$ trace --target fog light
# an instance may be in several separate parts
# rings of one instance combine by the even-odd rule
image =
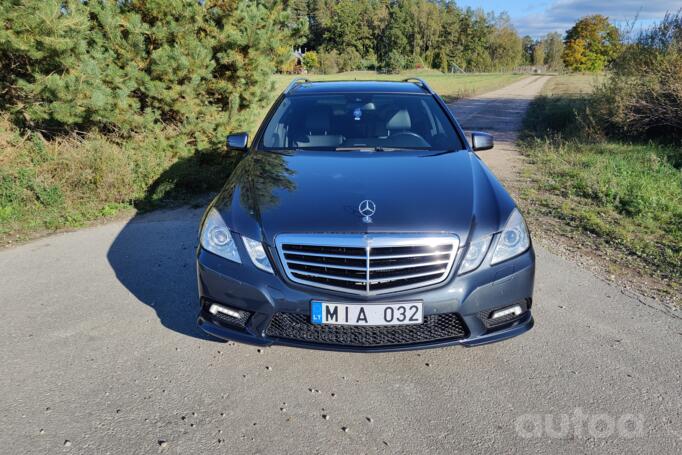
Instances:
[[[522,314],[523,310],[520,305],[516,305],[499,310],[493,312],[490,319],[493,320],[512,314],[515,316]]]
[[[219,313],[226,315],[230,317],[238,319],[242,317],[241,312],[216,304],[212,304],[209,308],[209,313],[216,315]]]

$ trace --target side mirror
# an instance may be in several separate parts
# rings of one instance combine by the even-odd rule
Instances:
[[[492,149],[494,145],[493,136],[489,134],[481,132],[472,132],[472,149],[475,151],[479,151]]]
[[[228,149],[242,151],[246,151],[248,144],[248,134],[244,132],[239,133],[231,134],[227,136],[227,145]]]

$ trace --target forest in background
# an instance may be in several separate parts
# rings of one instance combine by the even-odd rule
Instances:
[[[512,24],[509,15],[504,12],[487,12],[481,9],[463,8],[452,1],[436,0],[289,0],[287,4],[294,18],[307,29],[301,48],[307,52],[303,63],[307,70],[324,73],[355,70],[376,70],[384,72],[395,72],[411,68],[434,68],[446,73],[455,71],[478,72],[512,71],[520,66],[545,66],[554,71],[561,69],[564,46],[561,34],[555,32],[536,40],[529,36],[521,37]],[[294,62],[289,61],[281,70],[292,71]]]

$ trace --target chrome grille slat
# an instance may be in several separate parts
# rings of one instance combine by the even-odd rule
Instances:
[[[415,268],[437,265],[445,264],[449,263],[449,260],[436,261],[425,263],[414,263],[406,264],[391,266],[382,266],[372,267],[370,264],[370,272],[375,271],[400,270],[400,269]]]
[[[372,295],[409,290],[443,282],[449,275],[458,250],[459,240],[453,235],[424,233],[426,234],[284,234],[276,236],[275,243],[287,277],[292,281],[314,287],[361,295]]]
[[[293,274],[310,276],[313,277],[328,278],[328,279],[344,281],[359,283],[364,283],[367,281],[364,279],[360,279],[347,277],[343,276],[322,274],[318,273],[298,270],[292,270]]]
[[[446,254],[450,254],[450,251],[445,251],[443,252],[430,252],[426,253],[408,254],[381,255],[372,255],[372,260],[395,259],[407,258],[412,257],[421,257],[441,255]]]
[[[367,269],[364,267],[360,267],[348,266],[318,262],[311,262],[295,260],[287,259],[288,264],[295,264],[312,266],[319,267],[331,268],[340,269],[361,271],[365,271]]]
[[[364,259],[367,257],[364,255],[359,256],[355,255],[348,255],[330,254],[316,253],[297,251],[284,249],[282,253],[289,254],[294,254],[304,256],[326,257],[346,259]]]
[[[384,283],[399,280],[409,279],[422,277],[426,276],[437,275],[441,275],[443,271],[435,271],[419,273],[412,274],[402,275],[391,277],[372,279],[370,279],[370,283]]]

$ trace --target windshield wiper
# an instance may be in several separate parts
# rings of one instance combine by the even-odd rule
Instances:
[[[462,150],[453,149],[451,150],[446,150],[438,151],[434,151],[434,153],[429,155],[424,155],[427,157],[431,157],[438,156],[451,153],[457,152]]]
[[[258,149],[257,152],[273,153],[281,155],[289,155],[295,152],[301,151],[299,150],[301,149],[293,148],[272,148],[268,149]]]

